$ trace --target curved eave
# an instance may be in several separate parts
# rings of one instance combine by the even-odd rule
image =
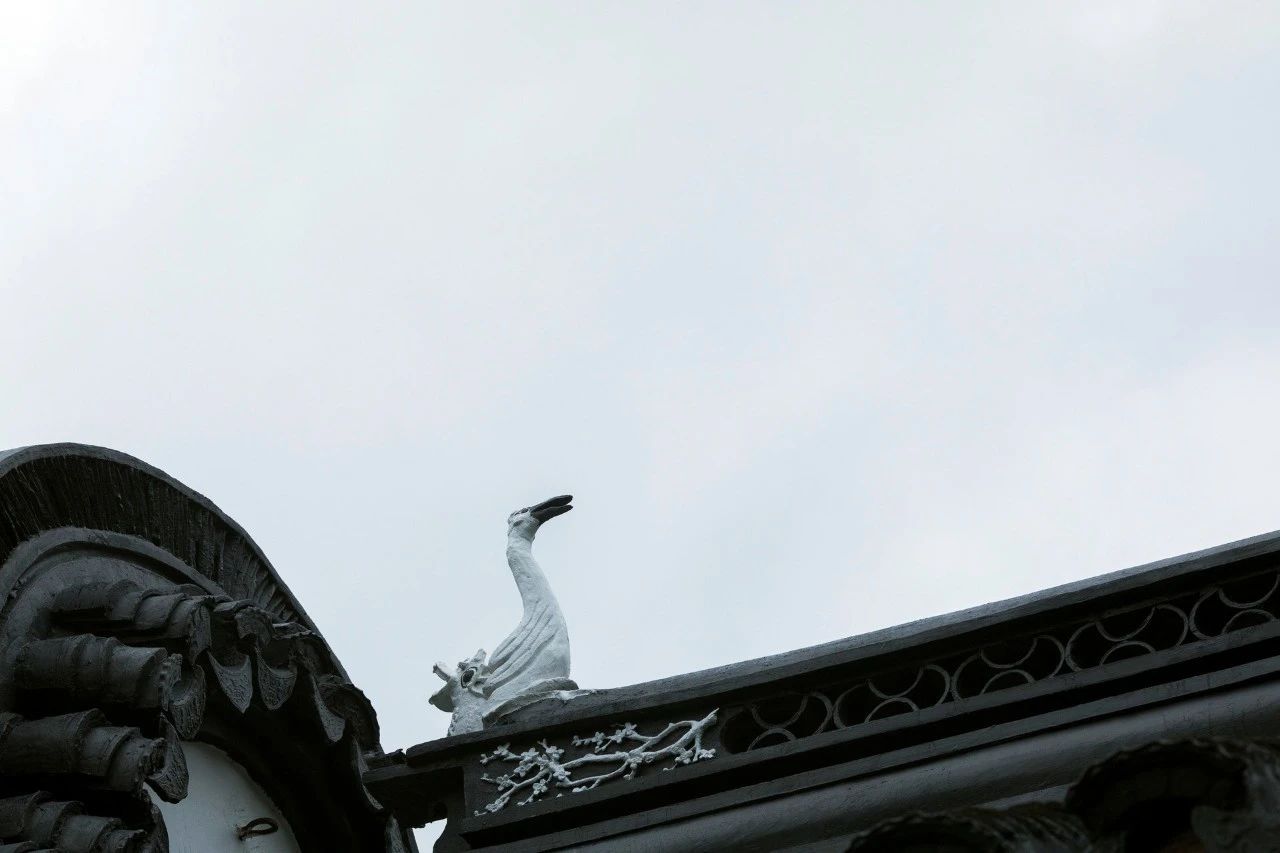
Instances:
[[[211,500],[158,469],[130,455],[104,447],[72,443],[52,443],[0,451],[0,561],[37,526],[36,533],[64,525],[120,531],[120,522],[138,529],[127,531],[152,541],[186,560],[193,568],[228,589],[233,596],[255,601],[285,620],[299,622],[315,632],[318,628],[250,535]],[[253,569],[252,588],[233,588],[217,569],[229,550]],[[225,529],[228,545],[219,553],[211,553],[203,539],[193,535],[182,538],[178,533],[192,533],[200,526]],[[178,530],[164,528],[165,522],[185,521]],[[49,476],[63,478],[63,483],[49,483]],[[149,508],[144,514],[135,511],[140,505]],[[104,495],[114,496],[114,502],[102,501]]]
[[[86,853],[160,853],[167,848],[162,816],[151,804],[147,789],[167,803],[185,799],[188,781],[180,741],[195,739],[222,745],[254,774],[269,778],[290,815],[321,808],[331,819],[311,824],[308,849],[319,849],[335,838],[344,850],[414,850],[412,841],[359,781],[369,757],[381,754],[376,716],[266,557],[242,528],[203,496],[142,461],[110,449],[73,444],[50,444],[0,452],[0,656],[0,773],[6,797],[0,797],[0,849],[18,841]]]

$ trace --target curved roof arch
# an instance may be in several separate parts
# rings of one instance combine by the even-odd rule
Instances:
[[[299,622],[314,631],[318,629],[256,543],[242,527],[207,498],[166,473],[130,455],[109,448],[72,443],[56,443],[0,451],[0,563],[19,543],[46,531],[62,527],[77,527],[127,533],[150,541],[178,557],[235,598],[248,600],[286,621]]]
[[[159,853],[167,848],[164,822],[146,791],[171,804],[186,799],[189,780],[181,742],[196,740],[220,745],[271,790],[311,850],[331,844],[355,851],[409,851],[414,842],[361,782],[369,758],[382,755],[375,711],[353,683],[291,592],[247,533],[208,499],[150,465],[118,451],[76,444],[51,444],[0,452],[0,787],[17,796],[0,797],[0,848],[14,840],[77,853],[107,851]]]

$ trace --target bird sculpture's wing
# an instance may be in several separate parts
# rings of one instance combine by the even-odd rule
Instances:
[[[503,640],[489,660],[490,671],[486,679],[492,684],[501,684],[518,674],[536,659],[538,653],[564,631],[563,620],[557,608],[546,602],[540,602],[535,608],[526,613],[519,624],[508,637]]]

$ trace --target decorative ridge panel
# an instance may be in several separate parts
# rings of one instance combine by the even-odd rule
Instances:
[[[641,684],[600,690],[567,704],[548,702],[521,710],[497,733],[484,731],[443,738],[411,746],[383,761],[423,767],[449,760],[511,737],[599,725],[624,717],[661,718],[676,707],[719,706],[731,712],[754,699],[807,693],[810,685],[835,685],[882,673],[898,673],[907,660],[912,671],[931,662],[949,661],[958,643],[970,651],[990,648],[997,663],[1003,638],[1042,634],[1041,626],[1089,621],[1102,611],[1125,610],[1193,590],[1203,590],[1222,578],[1257,573],[1280,562],[1280,532],[1270,533],[998,602],[773,656]],[[968,682],[980,671],[972,663],[963,674],[962,694],[970,697]],[[1011,683],[1018,677],[1009,673],[1003,678]]]
[[[727,722],[721,739],[727,752],[745,752],[988,694],[1208,640],[1280,618],[1280,568],[1274,567],[1239,578],[1141,605],[1114,610],[1092,618],[1014,636],[958,653],[887,669],[869,677],[815,684],[808,690],[772,694],[741,706]]]
[[[955,618],[879,635],[884,641],[848,645],[840,655],[789,659],[754,671],[634,700],[638,687],[603,691],[568,704],[535,705],[496,728],[427,743],[377,759],[366,775],[374,794],[407,822],[417,824],[452,812],[451,830],[479,843],[510,843],[592,820],[592,813],[625,814],[788,778],[800,768],[831,767],[969,734],[999,722],[1069,713],[1081,701],[1115,700],[1122,705],[1138,692],[1230,666],[1259,663],[1275,654],[1280,637],[1280,538],[1270,535],[1095,582],[1076,585],[1067,592],[1021,599],[1004,617],[990,606],[977,618]],[[599,775],[589,766],[565,766],[583,756],[582,739],[597,730],[606,739],[630,726],[645,735],[705,717],[715,709],[715,724],[707,726],[701,747],[715,756],[681,772],[621,774],[579,798],[580,779]]]
[[[703,737],[716,722],[716,710],[699,719],[671,723],[655,734],[643,734],[633,722],[615,726],[611,732],[598,731],[589,736],[573,736],[565,746],[552,745],[545,739],[517,754],[505,743],[478,758],[482,766],[493,762],[508,765],[497,778],[485,772],[480,780],[496,787],[496,797],[474,814],[496,813],[514,801],[515,806],[527,805],[542,798],[592,790],[611,781],[632,779],[652,765],[670,762],[661,770],[671,770],[680,766],[714,758],[717,750],[703,747]]]

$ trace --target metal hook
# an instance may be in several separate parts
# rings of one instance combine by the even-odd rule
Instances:
[[[236,831],[237,837],[242,840],[248,837],[267,835],[278,831],[279,826],[276,820],[268,817],[259,817],[237,828]]]

